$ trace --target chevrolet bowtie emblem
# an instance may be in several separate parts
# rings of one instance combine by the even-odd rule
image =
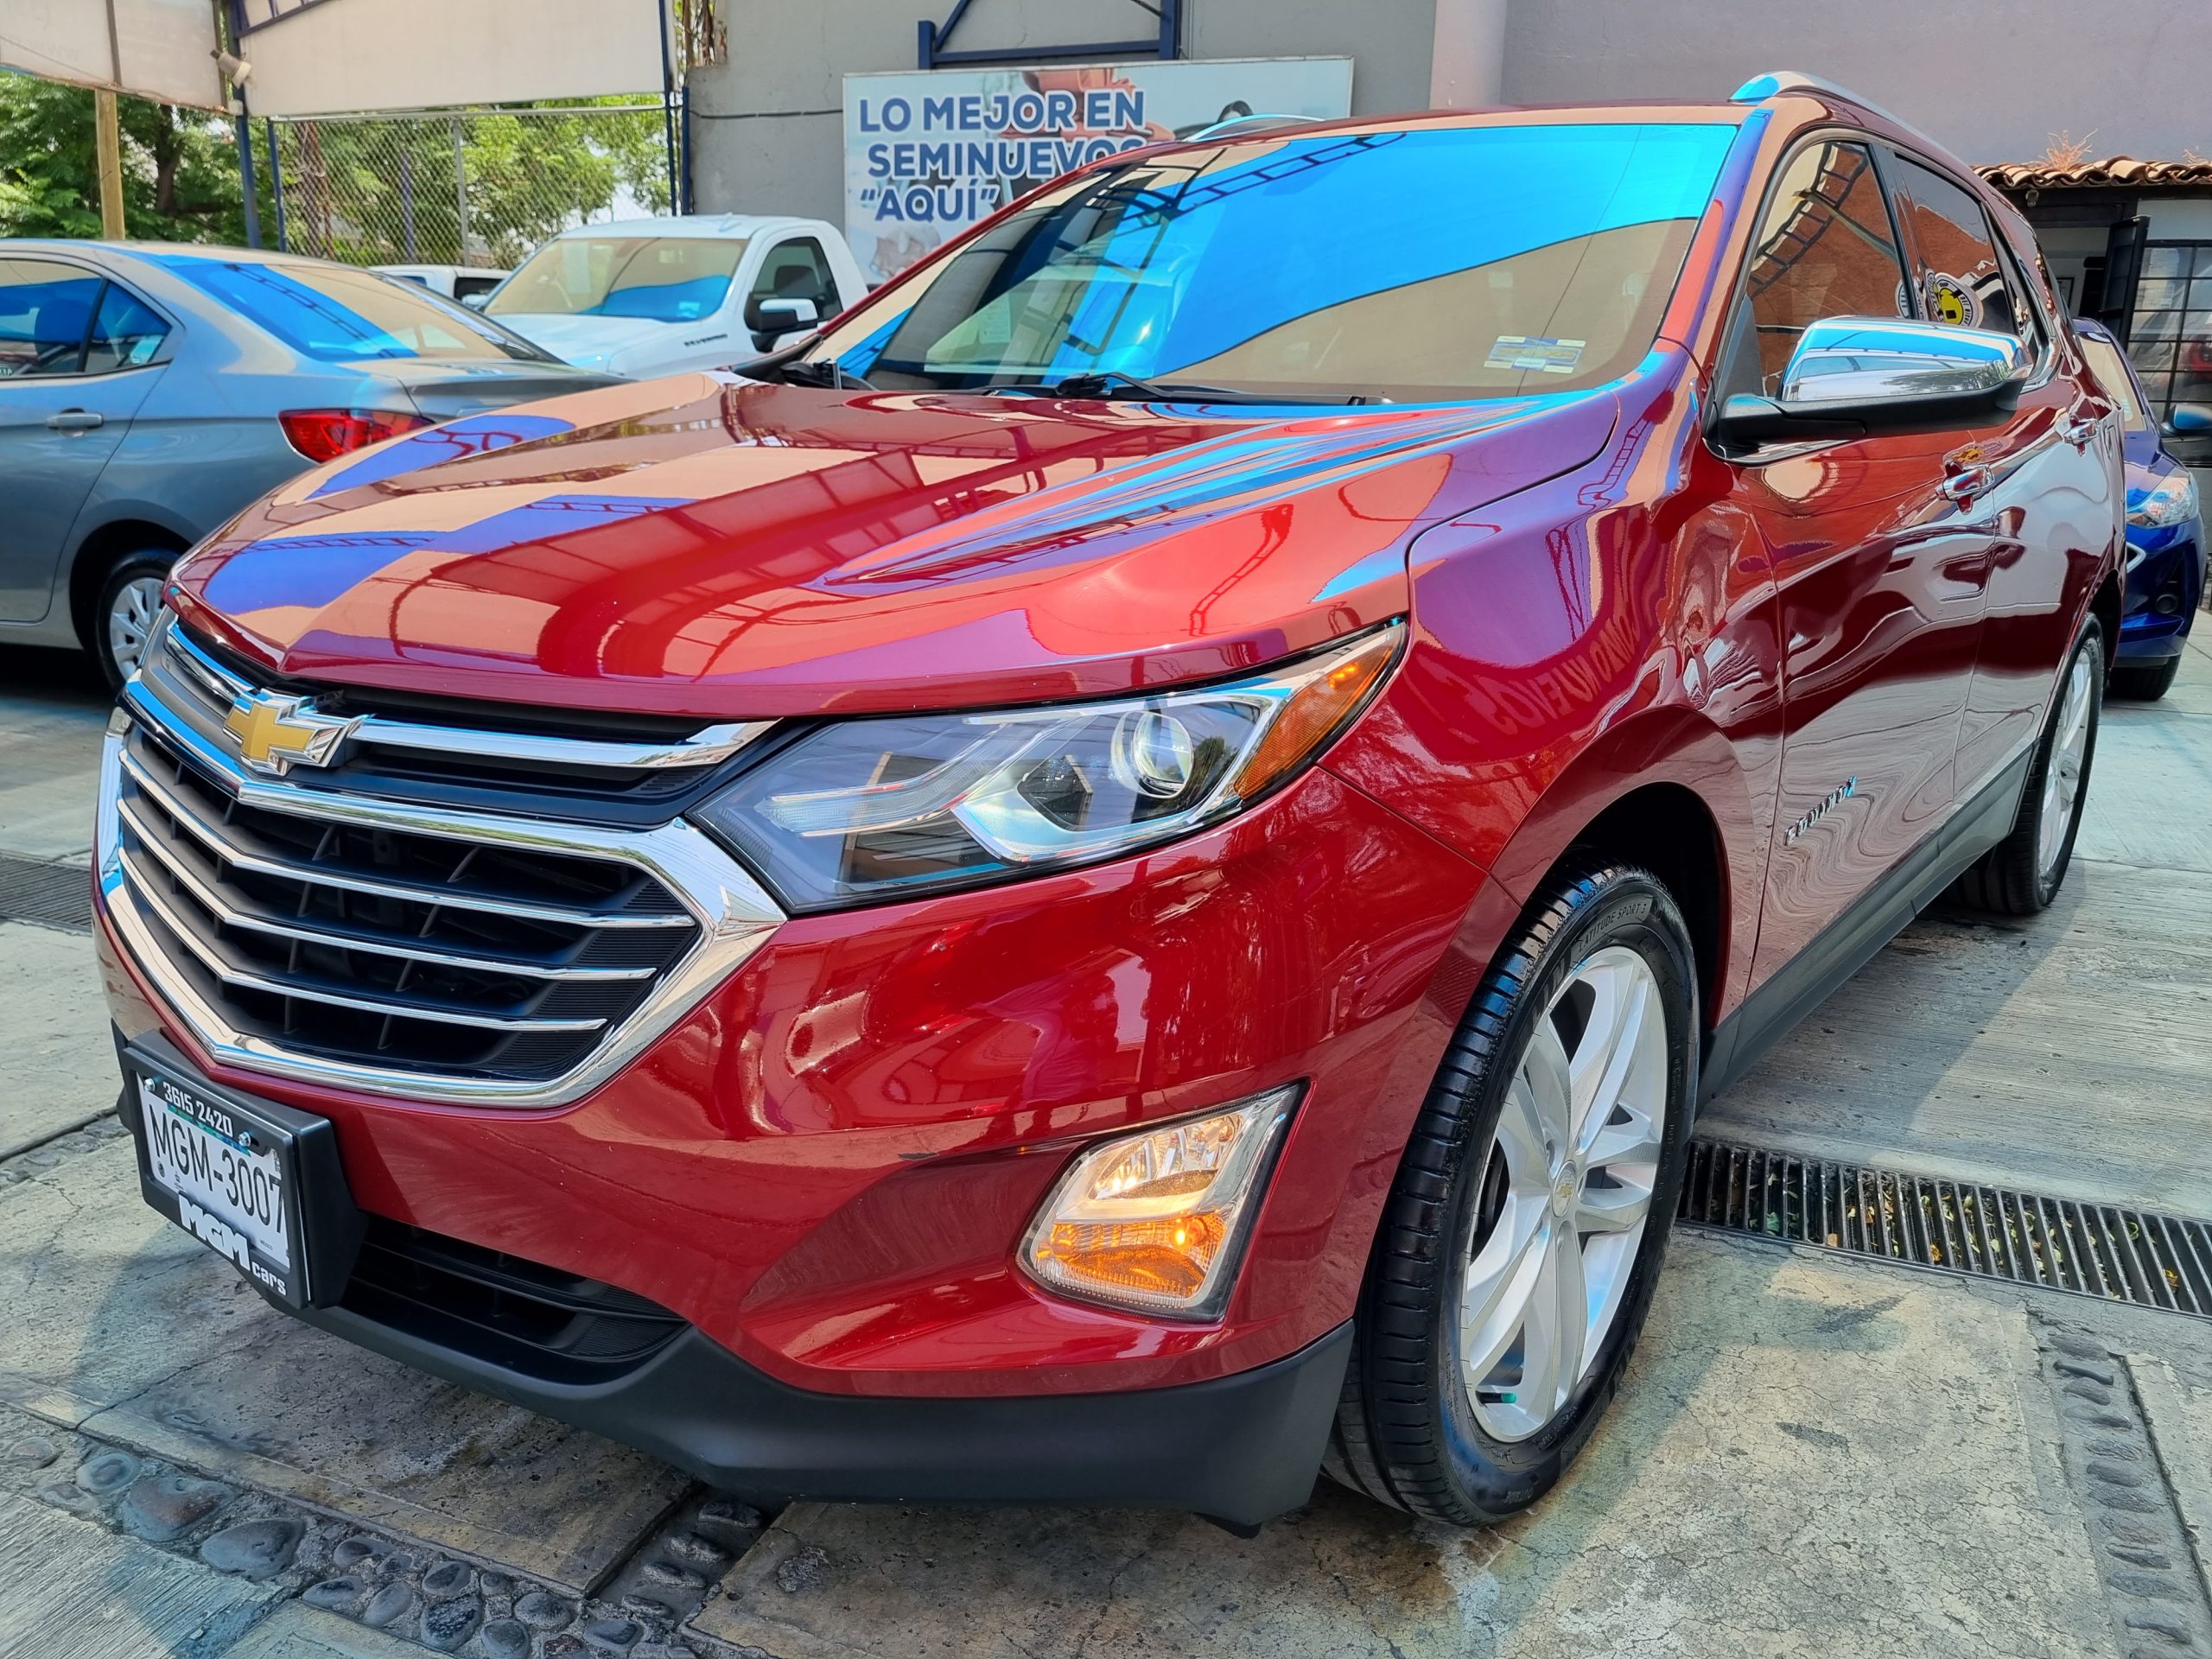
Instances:
[[[258,691],[238,698],[225,718],[226,729],[237,740],[239,758],[254,772],[282,777],[294,764],[325,767],[338,763],[340,748],[359,721],[318,714],[304,698]]]

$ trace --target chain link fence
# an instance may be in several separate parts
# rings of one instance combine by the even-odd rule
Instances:
[[[415,263],[507,268],[560,230],[591,221],[669,213],[670,188],[665,109],[659,102],[609,103],[271,120],[265,131],[276,188],[278,240],[289,251],[359,264]]]

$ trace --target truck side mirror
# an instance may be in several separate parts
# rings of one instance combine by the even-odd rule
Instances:
[[[764,351],[772,349],[777,340],[787,334],[812,327],[820,321],[818,308],[814,301],[804,297],[780,296],[755,301],[752,308],[755,344]]]

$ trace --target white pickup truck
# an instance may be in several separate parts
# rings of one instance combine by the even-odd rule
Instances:
[[[726,365],[760,355],[845,309],[868,292],[861,270],[839,231],[823,220],[717,213],[585,226],[562,233],[539,248],[483,304],[485,313],[569,363],[635,378]]]

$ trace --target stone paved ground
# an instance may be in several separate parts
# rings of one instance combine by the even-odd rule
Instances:
[[[1418,1525],[1332,1488],[1249,1541],[1180,1516],[801,1504],[769,1516],[712,1497],[642,1456],[379,1361],[270,1313],[221,1263],[146,1211],[108,1105],[114,1079],[83,935],[0,924],[0,1656],[379,1659],[454,1650],[481,1659],[664,1659],[672,1654],[1037,1659],[1141,1656],[1824,1656],[1841,1652],[2212,1659],[2212,1324],[1682,1233],[1630,1387],[1566,1489],[1508,1527],[1466,1535]],[[2013,931],[1939,916],[1910,930],[1715,1115],[1730,1135],[1942,1172],[1965,1164],[2048,1187],[2212,1212],[2206,1178],[2212,1025],[2212,657],[2201,653],[2167,705],[2115,711],[2082,843],[2083,874],[2058,915]],[[99,700],[67,659],[0,665],[0,852],[82,863]]]

